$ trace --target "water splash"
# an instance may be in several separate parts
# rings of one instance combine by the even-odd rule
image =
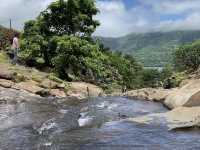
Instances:
[[[47,120],[47,121],[43,123],[41,127],[37,129],[37,132],[41,135],[45,132],[46,132],[57,127],[57,124],[55,123],[55,119],[49,119],[51,120]]]

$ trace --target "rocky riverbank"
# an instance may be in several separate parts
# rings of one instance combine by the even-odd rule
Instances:
[[[104,91],[99,87],[88,83],[80,82],[66,82],[59,79],[52,75],[47,73],[41,72],[35,69],[22,66],[13,66],[8,63],[6,64],[0,64],[0,103],[18,103],[31,100],[35,100],[42,99],[45,97],[50,97],[80,100],[89,97],[96,97],[104,95]],[[135,122],[144,123],[150,123],[153,121],[162,123],[164,119],[169,129],[184,128],[189,127],[200,126],[200,88],[200,79],[191,79],[184,82],[179,88],[171,89],[157,89],[149,88],[130,91],[123,94],[119,93],[115,93],[110,96],[125,96],[132,99],[139,99],[159,102],[163,104],[167,107],[172,110],[166,113],[154,114],[149,115],[137,118],[128,119]]]
[[[184,128],[193,127],[200,127],[200,80],[198,79],[191,79],[184,81],[180,87],[178,88],[166,90],[167,89],[154,89],[150,88],[131,91],[127,92],[126,96],[130,98],[134,98],[146,100],[157,101],[162,103],[168,108],[172,110],[166,113],[157,114],[153,114],[137,118],[132,118],[129,120],[136,122],[148,124],[151,124],[152,121],[157,123],[159,124],[163,123],[163,120],[169,128],[170,129]]]
[[[9,64],[0,64],[0,96],[2,101],[6,99],[14,100],[12,99],[28,100],[30,96],[39,97],[39,98],[46,97],[54,97],[59,98],[74,97],[79,99],[83,99],[89,97],[94,97],[99,96],[104,94],[103,90],[99,87],[88,83],[80,82],[66,82],[59,79],[54,76],[47,73],[41,72],[35,69],[21,66],[13,66]],[[16,98],[17,95],[22,97],[24,98]]]
[[[129,91],[123,94],[120,95],[122,96],[127,96],[128,98],[135,99],[147,100],[159,102],[163,103],[164,105],[170,109],[172,109],[183,106],[184,107],[191,107],[200,106],[200,79],[193,79],[189,80],[183,82],[185,83],[181,86],[177,88],[171,89],[164,89],[160,88],[156,89],[152,88],[146,88],[137,90]]]

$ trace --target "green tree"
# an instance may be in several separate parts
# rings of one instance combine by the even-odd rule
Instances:
[[[84,71],[85,72],[87,71],[87,67],[85,61],[86,57],[90,57],[92,54],[92,52],[97,51],[98,47],[97,45],[93,45],[89,43],[89,42],[85,40],[80,40],[82,39],[72,36],[60,36],[62,37],[57,36],[55,38],[54,36],[50,42],[51,48],[56,51],[56,54],[54,58],[53,59],[53,63],[58,73],[61,78],[65,78],[67,77],[69,72],[76,76],[81,77],[81,75],[85,75]]]
[[[170,78],[173,74],[174,71],[172,66],[170,64],[166,64],[168,65],[164,65],[166,66],[162,69],[161,74],[161,80],[163,81],[168,78]]]
[[[150,72],[144,71],[142,66],[130,55],[124,55],[119,52],[112,52],[97,41],[93,41],[91,35],[99,24],[99,22],[93,19],[98,12],[94,0],[60,0],[50,4],[46,10],[41,13],[37,19],[26,22],[25,24],[22,42],[22,53],[24,53],[24,58],[36,62],[43,60],[45,68],[47,66],[53,68],[59,77],[69,81],[76,80],[94,83],[103,87],[106,85],[118,85],[114,87],[126,86],[128,88],[133,89],[148,86],[154,86],[157,79],[157,75],[155,71]]]
[[[200,41],[196,41],[196,42],[182,46],[176,50],[175,54],[174,52],[174,57],[175,67],[179,70],[183,71],[184,70],[194,71],[194,70],[198,69],[198,68],[200,64]]]
[[[64,36],[62,35],[76,36],[90,40],[91,40],[91,35],[95,30],[99,23],[98,21],[93,19],[98,12],[98,8],[97,10],[94,0],[67,0],[69,1],[62,0],[58,0],[50,4],[48,8],[39,15],[36,20],[32,20],[25,23],[22,44],[22,49],[25,55],[26,60],[36,61],[38,58],[42,58],[47,66],[52,66],[52,60],[56,54],[56,50],[52,48],[53,44],[49,42],[53,36]]]
[[[29,62],[33,61],[34,65],[38,58],[44,58],[44,62],[45,60],[46,64],[49,64],[49,61],[47,61],[47,47],[48,43],[45,37],[43,37],[40,33],[40,27],[37,21],[33,20],[29,20],[31,21],[26,22],[24,28],[24,32],[22,36],[21,49],[22,47],[22,54],[25,60]]]
[[[70,0],[66,1],[64,0],[60,0],[50,4],[47,9],[40,14],[39,19],[43,28],[42,30],[48,35],[77,35],[81,37],[90,37],[91,35],[95,30],[98,25],[99,27],[99,22],[96,20],[94,20],[94,16],[99,12],[97,8],[96,9],[95,1],[93,0]]]
[[[152,87],[154,88],[159,86],[160,78],[161,80],[160,76],[160,72],[158,70],[154,69],[147,69],[143,70],[143,71],[141,75],[142,75],[142,80],[140,81],[144,83],[142,85],[145,87]]]

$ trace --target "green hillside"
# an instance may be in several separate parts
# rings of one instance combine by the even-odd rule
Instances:
[[[119,51],[124,53],[133,55],[136,59],[144,64],[144,66],[149,66],[153,67],[158,66],[162,66],[166,64],[171,62],[172,56],[173,55],[171,55],[175,48],[183,44],[192,42],[198,39],[200,39],[200,31],[173,31],[169,32],[156,32],[152,33],[134,34],[130,34],[126,36],[117,38],[103,38],[101,37],[100,39],[106,47],[108,47],[115,51]]]

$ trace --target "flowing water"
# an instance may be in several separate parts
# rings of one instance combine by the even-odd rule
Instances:
[[[111,97],[103,98],[99,97],[76,103],[72,101],[56,100],[52,99],[16,104],[4,104],[0,105],[0,150],[141,150],[158,150],[163,149],[170,150],[175,149],[179,150],[198,149],[200,148],[200,132],[195,130],[191,131],[168,131],[166,127],[154,125],[143,125],[131,122],[125,121],[125,118],[134,117],[152,113],[164,112],[167,111],[161,104],[146,101],[132,100],[120,97]]]

